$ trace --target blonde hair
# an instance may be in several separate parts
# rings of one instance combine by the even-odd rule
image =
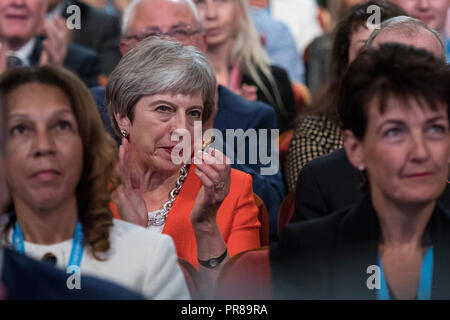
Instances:
[[[266,52],[261,43],[259,35],[249,15],[247,0],[233,0],[238,4],[241,16],[241,17],[231,51],[231,61],[237,63],[242,70],[247,73],[255,82],[272,106],[280,106],[282,114],[286,112],[286,109],[284,105],[279,91],[270,69],[271,62]],[[269,82],[275,96],[270,95],[270,89],[264,83],[258,71],[259,68]]]

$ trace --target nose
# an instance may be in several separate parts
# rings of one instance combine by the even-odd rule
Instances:
[[[25,4],[25,0],[13,0],[11,4],[15,6],[24,6]]]
[[[174,132],[176,136],[184,136],[188,131],[189,133],[187,119],[185,115],[181,113],[177,113],[171,120],[170,127],[170,132],[171,136]]]
[[[427,141],[423,134],[417,134],[411,137],[411,143],[410,145],[411,149],[412,161],[417,163],[421,163],[425,161],[429,158],[429,149]]]
[[[417,5],[418,9],[422,10],[426,10],[429,9],[430,1],[431,0],[419,0],[417,3]]]
[[[205,3],[205,15],[207,19],[215,19],[217,16],[217,9],[215,4],[213,0],[206,0]]]
[[[55,143],[53,138],[51,134],[46,130],[39,130],[37,133],[33,142],[33,156],[36,157],[43,157],[56,154],[55,153]]]

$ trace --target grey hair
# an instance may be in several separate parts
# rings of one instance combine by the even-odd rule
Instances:
[[[149,38],[142,41],[125,55],[110,75],[106,89],[106,102],[115,133],[120,137],[120,129],[115,119],[114,114],[128,117],[131,122],[133,121],[135,107],[137,103],[143,96],[159,94],[173,94],[194,95],[201,94],[203,101],[203,108],[202,121],[206,122],[212,115],[215,102],[216,78],[212,67],[206,57],[198,48],[191,46],[183,46],[175,41],[169,41],[156,38]]]
[[[131,22],[133,18],[135,8],[142,0],[133,0],[125,9],[122,16],[122,20],[121,31],[123,36],[128,35],[129,27]],[[203,27],[201,19],[196,6],[192,0],[178,0],[176,1],[181,2],[183,1],[188,4],[191,9],[193,13],[198,26],[198,29],[202,31],[203,33]]]
[[[383,33],[390,32],[395,32],[402,33],[409,36],[414,36],[423,31],[427,31],[434,35],[437,40],[440,44],[442,49],[442,58],[445,58],[446,54],[446,50],[443,42],[438,32],[431,28],[425,23],[420,20],[407,16],[398,16],[389,19],[383,22],[378,29],[374,30],[371,34],[366,43],[363,49],[364,50],[372,46],[372,44],[376,37]]]

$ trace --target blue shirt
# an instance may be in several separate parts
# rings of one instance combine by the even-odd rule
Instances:
[[[445,43],[446,47],[446,51],[447,63],[450,63],[450,38],[448,37],[447,36]]]
[[[297,82],[304,83],[304,67],[301,55],[298,52],[294,38],[287,26],[282,22],[274,19],[268,15],[268,11],[266,9],[252,8],[250,10],[250,15],[259,34],[263,35],[265,38],[265,48],[272,63],[284,69],[288,74],[291,82]]]

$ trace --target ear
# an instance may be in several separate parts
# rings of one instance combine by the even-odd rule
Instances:
[[[124,116],[118,113],[114,113],[114,118],[118,125],[120,130],[126,130],[128,134],[130,133],[132,125],[131,122],[127,116]]]
[[[206,33],[202,33],[202,37],[201,48],[199,48],[202,52],[206,53],[207,47],[207,38]]]
[[[133,48],[129,46],[129,41],[128,41],[122,37],[120,39],[120,51],[123,57],[128,51],[129,51]]]
[[[366,169],[366,165],[363,154],[362,142],[355,136],[353,132],[349,130],[345,130],[343,136],[344,144],[344,148],[346,152],[347,157],[352,165],[359,170],[363,170]]]

